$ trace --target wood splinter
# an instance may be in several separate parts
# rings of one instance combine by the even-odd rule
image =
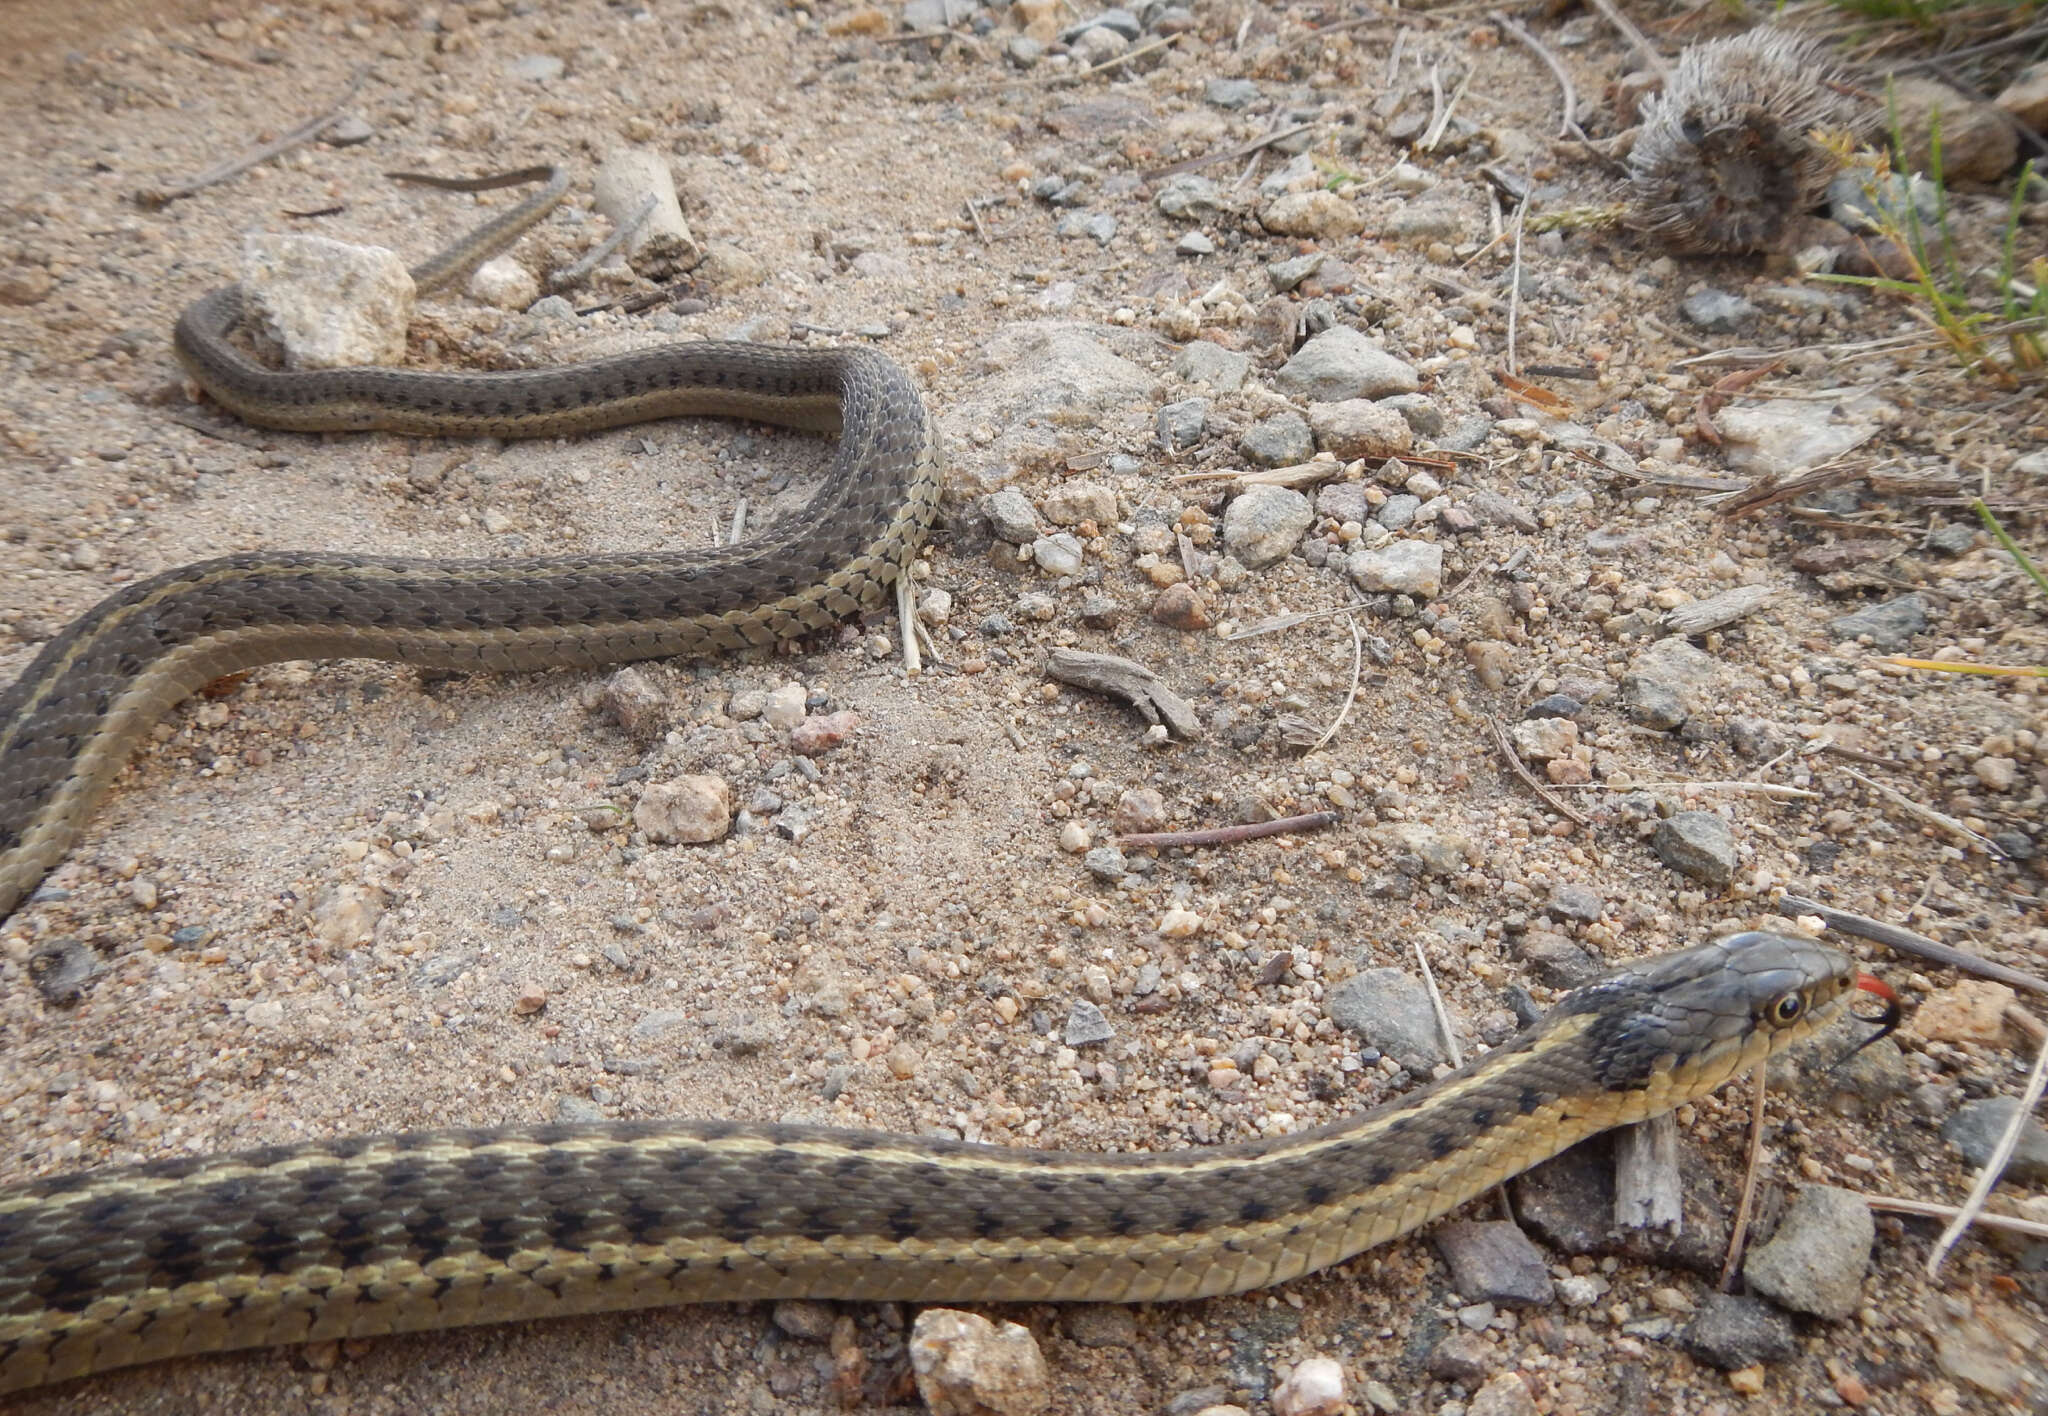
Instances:
[[[1120,848],[1228,845],[1274,835],[1318,829],[1341,820],[1341,813],[1334,811],[1320,811],[1262,822],[1226,827],[1181,831],[1122,835],[1115,839]]]

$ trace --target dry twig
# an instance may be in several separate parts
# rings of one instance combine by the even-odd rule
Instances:
[[[235,176],[310,141],[332,123],[359,88],[369,71],[366,65],[357,70],[342,95],[328,108],[267,143],[262,144],[235,158],[225,161],[186,181],[167,187],[136,192],[135,200],[146,208],[157,209]]]
[[[1921,818],[1959,838],[1977,846],[1999,859],[2006,859],[2006,853],[1992,841],[1967,827],[1960,821],[1910,798],[1890,787],[1850,768],[1842,767],[1842,772],[1878,792],[1903,810]]]
[[[1497,749],[1512,769],[1536,795],[1560,815],[1583,828],[1590,826],[1591,820],[1567,804],[1532,774],[1514,749],[1505,726],[1498,718],[1489,718]]]
[[[559,292],[578,286],[587,276],[631,238],[650,218],[659,201],[657,195],[649,194],[634,215],[579,260],[550,276],[547,284],[551,292]]]
[[[1356,700],[1362,675],[1363,635],[1355,619],[1349,622],[1354,650],[1352,676],[1349,690],[1339,713],[1324,733],[1309,750],[1309,755],[1318,751],[1329,743],[1344,724]]]
[[[1569,75],[1555,55],[1530,32],[1500,11],[1492,11],[1489,16],[1492,22],[1534,53],[1549,70],[1562,91],[1562,117],[1558,136],[1563,139],[1578,136],[1575,89]]]
[[[1991,1191],[2003,1174],[2021,1135],[2048,1084],[2048,1042],[2039,1048],[2018,1105],[1992,1154],[1980,1171],[1966,1200],[1937,1241],[1928,1259],[1925,1270],[1930,1279],[1937,1278],[1946,1256],[1980,1214]]]
[[[1613,0],[1591,0],[1592,5],[1638,53],[1647,68],[1660,75],[1669,75],[1669,64]]]
[[[1519,375],[1517,348],[1518,319],[1523,265],[1523,238],[1529,201],[1529,197],[1525,194],[1516,207],[1513,232],[1513,250],[1510,277],[1510,297],[1508,317],[1506,360],[1509,373]]]
[[[1062,71],[1051,74],[1009,81],[998,88],[1029,88],[1052,87],[1064,82],[1079,81],[1132,62],[1174,44],[1180,35],[1168,35],[1138,47],[1088,68],[1072,72]]]
[[[1949,1219],[1961,1214],[1959,1207],[1901,1197],[1880,1196],[1853,1191],[1872,1209],[1928,1218]],[[1979,1227],[2001,1229],[2038,1238],[2048,1239],[2048,1223],[1987,1211],[1974,1215],[1973,1223]]]
[[[1411,942],[1441,1034],[1445,1043],[1448,1060],[1454,1069],[1463,1066],[1461,1050],[1455,1037],[1449,1016],[1418,936]]]
[[[1117,837],[1118,847],[1187,847],[1227,845],[1274,835],[1320,829],[1341,819],[1340,812],[1321,811],[1268,821],[1229,827],[1126,835]]]
[[[1780,912],[1788,917],[1816,915],[1831,929],[1875,942],[1898,951],[1953,967],[1963,972],[2048,995],[2048,978],[2021,971],[1895,925],[1837,909],[1803,897],[1787,895],[1778,900]]]
[[[1732,1227],[1729,1246],[1720,1279],[1720,1291],[1732,1293],[1735,1276],[1739,1269],[1746,1242],[1746,1236],[1760,1169],[1763,1130],[1767,1095],[1767,1063],[1759,1063],[1753,1072],[1752,1113],[1744,1181]]]
[[[1247,157],[1279,142],[1312,130],[1315,124],[1304,123],[1267,134],[1238,147],[1184,160],[1162,167],[1143,171],[1140,175],[1141,179],[1148,182],[1194,170],[1216,163]]]

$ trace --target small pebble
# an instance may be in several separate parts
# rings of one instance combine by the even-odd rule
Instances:
[[[1311,1357],[1298,1363],[1288,1377],[1273,1393],[1271,1402],[1275,1416],[1334,1416],[1344,1408],[1346,1397],[1343,1369],[1337,1361],[1326,1357]]]
[[[918,1392],[932,1416],[1031,1416],[1044,1410],[1051,1397],[1046,1362],[1029,1330],[1013,1322],[994,1323],[978,1314],[942,1308],[928,1308],[917,1314],[907,1346]]]

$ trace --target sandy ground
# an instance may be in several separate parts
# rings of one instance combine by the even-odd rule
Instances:
[[[927,557],[966,634],[915,680],[870,641],[883,624],[762,663],[650,668],[675,705],[666,738],[636,744],[592,706],[603,674],[439,679],[363,662],[274,666],[172,713],[41,895],[0,928],[0,1178],[341,1133],[597,1115],[792,1119],[1080,1149],[1170,1148],[1320,1123],[1387,1089],[1320,1008],[1326,983],[1427,950],[1468,1042],[1499,1039],[1507,984],[1534,985],[1502,926],[1573,884],[1605,901],[1575,942],[1618,959],[1773,920],[1775,894],[1812,893],[2038,969],[2044,937],[2039,875],[1972,850],[1840,774],[1845,759],[1984,831],[2038,836],[2048,710],[2031,685],[1914,680],[1825,635],[1833,602],[1786,557],[1839,531],[1765,518],[1723,523],[1685,494],[1588,474],[1496,435],[1456,478],[1533,504],[1580,484],[1591,496],[1528,533],[1491,525],[1453,546],[1445,581],[1484,572],[1438,622],[1367,621],[1385,651],[1331,745],[1307,760],[1279,745],[1277,715],[1331,722],[1353,681],[1353,641],[1336,619],[1237,643],[1156,624],[1128,536],[1106,527],[1089,557],[1125,614],[1113,631],[1081,622],[1082,587],[1043,582],[963,517]],[[182,305],[230,276],[239,232],[267,228],[390,242],[414,258],[473,219],[472,204],[390,186],[384,169],[485,170],[647,142],[671,154],[693,227],[758,259],[766,275],[665,326],[689,335],[884,324],[960,456],[955,504],[1001,473],[966,407],[999,406],[1032,369],[988,366],[980,351],[1070,280],[1075,321],[1158,378],[1149,402],[1050,423],[1051,454],[1008,469],[1032,499],[1085,472],[1137,507],[1220,509],[1220,492],[1166,481],[1191,466],[1237,465],[1229,436],[1176,465],[1150,437],[1155,407],[1183,395],[1152,313],[1223,278],[1264,300],[1262,265],[1300,246],[1228,228],[1221,255],[1191,274],[1132,174],[1256,138],[1274,118],[1204,107],[1205,79],[1249,74],[1332,128],[1364,126],[1361,168],[1391,164],[1374,93],[1401,22],[1303,41],[1305,14],[1219,4],[1148,74],[1056,86],[1003,64],[999,45],[879,44],[848,10],[573,3],[9,7],[0,267],[47,274],[29,303],[2,304],[0,677],[118,583],[235,548],[310,547],[481,556],[703,543],[763,468],[814,476],[824,455],[813,441],[704,422],[509,447],[277,435],[222,424],[187,404],[164,336]],[[180,1362],[18,1400],[22,1412],[801,1411],[831,1407],[824,1345],[783,1335],[760,1305],[630,1316]],[[1461,1301],[1425,1237],[1269,1294],[1143,1310],[1111,1341],[1051,1308],[1009,1308],[1045,1345],[1052,1411],[1150,1411],[1203,1386],[1253,1396],[1301,1357],[1331,1354],[1417,1412],[1465,1399],[1423,1366]],[[1769,610],[1704,642],[1726,667],[1698,733],[1649,732],[1605,700],[1585,729],[1598,777],[1643,783],[1748,777],[1726,724],[1758,717],[1798,751],[1763,775],[1810,798],[1667,790],[1734,823],[1744,858],[1730,886],[1699,886],[1661,865],[1607,792],[1572,793],[1597,824],[1574,833],[1497,764],[1484,722],[1574,683],[1610,694],[1643,644],[1603,633],[1603,619],[1742,581],[1780,587]],[[1685,423],[1645,409],[1696,397],[1664,332],[1692,284],[1764,282],[1747,263],[1685,265],[1598,232],[1544,245],[1522,357],[1602,365],[1579,421],[1645,451]],[[2037,1322],[2041,1290],[2000,1253],[1966,1243],[1945,1298],[1918,1276],[1932,1232],[1884,1220],[1860,1317],[1802,1327],[1803,1353],[1770,1373],[1772,1399],[1813,1410],[1857,1378],[1877,1411],[2004,1409],[1936,1363],[1935,1340],[1973,1300]],[[1624,1263],[1600,1308],[1495,1324],[1490,1372],[1521,1372],[1544,1411],[1747,1409],[1722,1375],[1624,1327],[1700,1277]],[[1899,1098],[1868,1115],[1796,1093],[1772,1103],[1772,1186],[1816,1180],[1952,1200],[1966,1183],[1930,1119]],[[1368,233],[1332,243],[1390,308],[1383,331],[1454,416],[1493,398],[1501,312],[1473,321],[1428,280],[1494,281],[1498,251],[1466,270]],[[1889,588],[1931,586],[1944,613],[1912,649],[2039,663],[2042,609],[1988,551],[1920,557],[1914,536],[1953,513],[1873,500],[1868,517],[1908,533]],[[1118,887],[1092,879],[1058,839],[1070,819],[1104,841],[1121,790],[1151,786],[1178,827],[1342,806],[1327,833],[1172,859]],[[1597,200],[1599,171],[1544,153],[1554,94],[1528,57],[1457,19],[1416,22],[1402,84],[1427,95],[1419,54],[1473,69],[1476,120],[1521,134],[1546,179]],[[717,771],[741,804],[770,788],[815,813],[801,845],[764,830],[705,847],[646,848],[608,825],[650,779]],[[1202,708],[1266,730],[1156,750],[1127,709],[1046,683],[1044,652],[1062,642],[1140,658]],[[1889,453],[2000,473],[2040,438],[2038,410],[1968,394],[1917,409],[1888,372]],[[156,212],[131,199],[317,112],[365,65],[366,147],[311,146]],[[629,325],[606,316],[586,339],[533,339],[513,317],[454,300],[432,306],[416,354],[472,366],[568,358]],[[731,694],[794,681],[862,725],[808,780],[773,734],[725,715]],[[1210,595],[1219,621],[1342,603],[1341,582],[1295,558]],[[1108,246],[1059,238],[1017,178],[1089,172],[1125,228]],[[903,1310],[854,1309],[873,1402],[902,1401]],[[1465,868],[1403,884],[1378,826],[1410,821],[1455,838]],[[34,948],[77,938],[100,966],[80,1002],[49,1007],[26,972]],[[1990,1045],[1912,1059],[1915,1075],[2013,1091],[2019,1051]],[[1730,1194],[1745,1120],[1717,1100],[1686,1126]],[[566,265],[604,230],[572,211],[520,248],[531,265]],[[1073,999],[1103,991],[1115,1040],[1079,1056],[1059,1038]],[[1775,327],[1781,342],[1900,328],[1899,312],[1863,304],[1823,329]],[[1208,1086],[1209,1059],[1251,1045],[1274,1063],[1236,1089]],[[1571,55],[1585,93],[1627,66],[1598,30]],[[1481,686],[1462,644],[1510,644],[1507,687]],[[1438,167],[1484,226],[1472,155]],[[829,257],[834,241],[896,258],[870,276]],[[1220,423],[1242,428],[1269,404],[1219,398]],[[1284,948],[1301,967],[1261,986],[1259,957]],[[1171,908],[1204,917],[1191,940],[1157,932]],[[514,77],[529,55],[565,60],[560,78]],[[1945,980],[1877,959],[1910,994]],[[2017,763],[2003,789],[1972,769],[1985,756]],[[1005,195],[976,232],[965,202]],[[1521,583],[1491,573],[1523,547]],[[646,288],[621,278],[582,304]]]

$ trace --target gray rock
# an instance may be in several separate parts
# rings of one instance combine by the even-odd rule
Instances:
[[[1104,64],[1125,54],[1130,48],[1130,42],[1113,30],[1098,26],[1093,26],[1082,31],[1070,44],[1070,53],[1074,61],[1086,69]]]
[[[1463,503],[1481,523],[1509,526],[1526,533],[1534,533],[1540,525],[1533,513],[1520,503],[1490,489],[1478,488],[1464,494]]]
[[[1180,256],[1199,257],[1214,254],[1216,247],[1214,242],[1208,237],[1199,232],[1189,232],[1181,237],[1176,244],[1176,251]]]
[[[337,118],[320,133],[320,140],[330,146],[339,147],[355,146],[368,142],[376,132],[367,121],[355,114],[346,114]]]
[[[1047,48],[1042,42],[1030,36],[1019,34],[1011,37],[1004,48],[1011,63],[1020,69],[1029,70],[1036,67],[1043,58]]]
[[[1442,411],[1425,395],[1417,393],[1395,395],[1380,400],[1383,404],[1397,412],[1406,420],[1417,437],[1435,439],[1443,434],[1446,424]]]
[[[605,1120],[603,1109],[590,1099],[566,1094],[557,1098],[553,1111],[553,1120],[560,1124],[581,1124]]]
[[[1775,757],[1789,745],[1784,731],[1777,725],[1766,720],[1749,717],[1737,717],[1730,720],[1728,726],[1730,744],[1739,755],[1752,760],[1760,760]]]
[[[1962,522],[1953,522],[1936,528],[1927,534],[1926,541],[1929,548],[1945,555],[1958,556],[1965,554],[1975,547],[1978,537],[1977,528]]]
[[[1239,448],[1249,462],[1262,467],[1290,466],[1305,462],[1314,454],[1314,442],[1308,423],[1299,413],[1288,410],[1264,418],[1245,431],[1240,437]]]
[[[1079,616],[1083,624],[1091,628],[1105,630],[1114,628],[1120,619],[1123,607],[1114,597],[1099,591],[1092,591],[1084,596],[1080,607]]]
[[[1876,231],[1887,216],[1902,226],[1910,219],[1907,215],[1909,206],[1920,221],[1931,226],[1940,220],[1941,195],[1935,183],[1921,174],[1892,173],[1881,182],[1869,167],[1857,166],[1843,170],[1829,184],[1827,196],[1830,219],[1854,231]]]
[[[1432,598],[1440,592],[1443,554],[1441,546],[1431,542],[1399,540],[1377,548],[1357,550],[1346,562],[1346,571],[1360,588],[1368,593],[1408,594],[1421,598]]]
[[[1249,356],[1224,349],[1207,340],[1196,340],[1184,347],[1174,359],[1172,369],[1175,376],[1185,381],[1210,387],[1220,392],[1235,392],[1241,389],[1250,368]]]
[[[1015,489],[1005,489],[991,494],[983,499],[983,507],[998,538],[1016,545],[1027,545],[1038,537],[1039,531],[1036,515],[1028,499]]]
[[[1064,238],[1089,238],[1104,246],[1110,243],[1119,228],[1116,219],[1108,213],[1072,211],[1062,216],[1055,225],[1055,235]]]
[[[1446,1060],[1434,1010],[1425,987],[1398,968],[1380,968],[1365,971],[1327,991],[1324,1012],[1339,1026],[1400,1061],[1419,1061],[1425,1069]]]
[[[1643,726],[1659,731],[1670,731],[1682,725],[1689,715],[1684,698],[1675,688],[1665,682],[1631,674],[1624,681],[1621,697],[1632,718]]]
[[[1377,401],[1363,398],[1311,403],[1306,414],[1319,448],[1344,461],[1356,458],[1400,458],[1413,450],[1414,431],[1398,412]],[[1383,466],[1380,474],[1387,477],[1388,469]]]
[[[78,1002],[99,970],[97,955],[91,947],[71,936],[46,940],[35,947],[27,961],[27,970],[46,1003],[55,1006],[69,1006]]]
[[[1553,987],[1568,989],[1590,982],[1606,971],[1603,961],[1564,936],[1546,929],[1531,929],[1522,935],[1513,946],[1514,957],[1529,965],[1539,980]]]
[[[775,1303],[771,1316],[774,1325],[783,1332],[793,1337],[814,1341],[823,1341],[829,1338],[837,1319],[836,1311],[831,1304],[814,1300],[783,1300]]]
[[[1426,874],[1448,878],[1461,873],[1470,862],[1478,858],[1477,848],[1469,838],[1422,822],[1390,822],[1369,829],[1369,838],[1374,845],[1391,854],[1412,856]]]
[[[1307,497],[1298,492],[1277,486],[1253,485],[1233,500],[1224,513],[1222,539],[1227,550],[1246,568],[1259,569],[1288,557],[1315,517]]]
[[[1677,728],[1695,714],[1711,707],[1726,673],[1718,660],[1679,636],[1658,640],[1636,657],[1621,684],[1621,701],[1636,721],[1659,731]]]
[[[1970,1165],[1980,1168],[1987,1163],[2018,1105],[2017,1097],[1997,1096],[1966,1103],[1943,1126],[1942,1136],[1963,1155]],[[2005,1173],[2009,1179],[2024,1183],[2048,1183],[2048,1134],[2038,1122],[2030,1119],[2023,1124],[2018,1142]]]
[[[1135,1318],[1130,1307],[1119,1304],[1091,1304],[1070,1305],[1061,1309],[1061,1325],[1068,1339],[1083,1347],[1095,1349],[1133,1346],[1138,1338]]]
[[[1293,290],[1319,270],[1327,258],[1323,252],[1311,252],[1305,255],[1267,264],[1266,271],[1276,293],[1285,293]]]
[[[1230,210],[1230,203],[1223,191],[1213,180],[1195,173],[1183,173],[1172,177],[1162,185],[1154,198],[1154,205],[1162,214],[1172,218],[1188,220],[1211,220]]]
[[[1476,1387],[1491,1370],[1496,1359],[1484,1339],[1473,1333],[1454,1330],[1432,1349],[1425,1363],[1425,1369],[1431,1376],[1443,1381]]]
[[[1709,1163],[1695,1146],[1681,1138],[1682,1227],[1675,1233],[1662,1226],[1623,1230],[1615,1226],[1613,1142],[1604,1136],[1575,1147],[1526,1173],[1512,1184],[1516,1214],[1540,1241],[1566,1254],[1620,1255],[1717,1277],[1726,1252],[1733,1201],[1717,1192]]]
[[[1374,514],[1374,520],[1391,532],[1403,530],[1414,524],[1421,505],[1421,499],[1411,494],[1401,493],[1389,497]]]
[[[1107,29],[1128,41],[1135,41],[1143,32],[1138,19],[1128,8],[1117,7],[1108,9],[1061,32],[1060,39],[1070,44],[1091,28]]]
[[[1089,205],[1089,192],[1085,182],[1070,179],[1057,173],[1048,173],[1036,179],[1030,186],[1031,194],[1037,199],[1057,208],[1077,208]]]
[[[1161,444],[1171,453],[1192,447],[1200,442],[1206,431],[1209,406],[1206,399],[1194,398],[1170,403],[1160,408],[1155,419],[1155,430]]]
[[[1204,90],[1204,101],[1213,106],[1229,110],[1241,109],[1256,101],[1261,94],[1255,82],[1242,79],[1211,78],[1206,82]]]
[[[1523,715],[1528,718],[1553,718],[1576,719],[1585,712],[1585,705],[1578,700],[1564,693],[1555,693],[1538,700],[1528,706]]]
[[[1863,1279],[1876,1233],[1866,1201],[1852,1192],[1825,1186],[1811,1186],[1802,1191],[1788,1208],[1773,1239],[1750,1252],[1743,1265],[1744,1276],[1754,1289],[1785,1308],[1839,1321],[1853,1314],[1861,1301]]]
[[[1582,886],[1559,884],[1554,887],[1543,909],[1554,918],[1588,924],[1595,923],[1605,914],[1605,898],[1598,892]]]
[[[1456,241],[1463,235],[1463,213],[1447,202],[1431,201],[1401,206],[1384,225],[1385,234],[1393,240],[1410,245],[1424,245],[1438,241]]]
[[[1320,333],[1306,343],[1274,376],[1274,386],[1284,393],[1323,402],[1360,398],[1374,399],[1418,392],[1420,381],[1418,371],[1348,326],[1339,325]]]
[[[1258,213],[1258,221],[1268,232],[1320,241],[1333,241],[1357,234],[1366,224],[1357,204],[1331,191],[1316,189],[1283,194],[1263,206]]]
[[[1115,883],[1124,879],[1128,873],[1127,861],[1122,852],[1113,846],[1103,846],[1090,849],[1083,857],[1083,866],[1092,876],[1106,883]]]
[[[1372,509],[1366,497],[1364,485],[1353,482],[1325,483],[1317,492],[1316,507],[1319,515],[1333,519],[1339,523],[1354,522],[1362,524],[1370,519]]]
[[[1706,811],[1685,811],[1659,822],[1652,836],[1652,849],[1666,865],[1689,878],[1716,885],[1726,884],[1732,880],[1738,857],[1735,837],[1727,822],[1714,813]]]
[[[1733,333],[1753,323],[1757,315],[1757,308],[1748,299],[1709,287],[1694,293],[1681,302],[1680,313],[1683,319],[1696,328],[1712,333]]]
[[[693,1021],[695,1015],[681,1010],[656,1010],[646,1014],[633,1025],[630,1036],[637,1041],[654,1041],[662,1038]]]
[[[1702,1296],[1693,1320],[1680,1332],[1678,1341],[1689,1355],[1724,1372],[1790,1360],[1799,1351],[1793,1324],[1784,1313],[1757,1299],[1709,1290]]]
[[[1886,602],[1868,606],[1835,618],[1828,625],[1829,632],[1837,638],[1848,639],[1868,635],[1874,648],[1890,652],[1905,647],[1913,637],[1928,627],[1928,602],[1920,594],[1907,594]]]
[[[1070,1048],[1107,1042],[1114,1037],[1113,1029],[1099,1006],[1088,1000],[1077,999],[1072,1003],[1063,1034],[1064,1041]]]
[[[1455,1290],[1469,1302],[1488,1302],[1517,1306],[1542,1306],[1555,1302],[1555,1290],[1542,1253],[1515,1224],[1503,1221],[1456,1221],[1437,1228],[1434,1241],[1450,1269]]]

